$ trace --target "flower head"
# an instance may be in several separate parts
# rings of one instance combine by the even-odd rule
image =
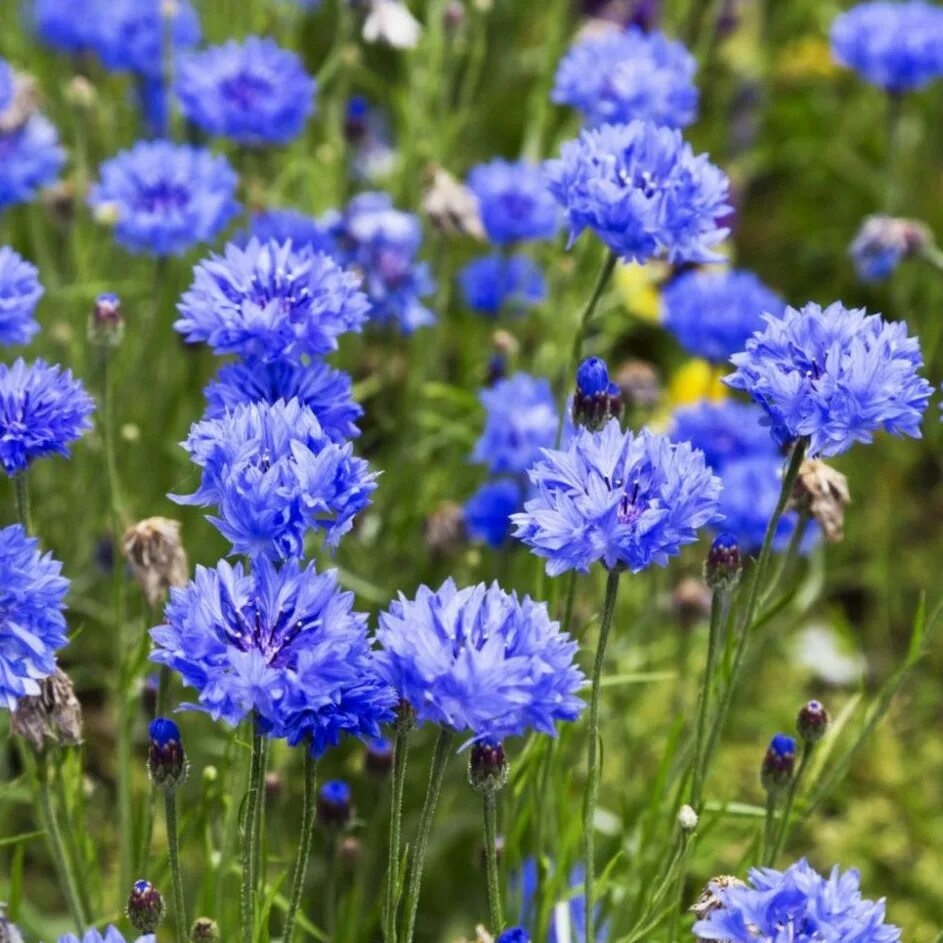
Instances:
[[[524,472],[538,459],[541,450],[553,444],[558,429],[558,414],[549,382],[542,378],[536,378],[524,373],[518,373],[509,378],[500,380],[494,386],[481,390],[479,397],[487,413],[484,432],[475,444],[472,460],[486,465],[493,474],[518,474]]]
[[[585,679],[574,661],[578,646],[549,616],[545,604],[504,592],[496,583],[460,589],[449,579],[436,591],[423,586],[412,601],[401,594],[381,616],[377,637],[383,649],[377,656],[380,674],[413,709],[419,722],[432,722],[459,732],[469,731],[473,739],[500,740],[534,730],[553,735],[556,720],[576,720],[583,706],[576,694]]]
[[[57,177],[65,161],[65,153],[59,145],[57,130],[41,113],[33,113],[21,126],[0,133],[0,209],[10,205],[30,201],[39,188],[52,184]]]
[[[777,943],[782,940],[806,943],[822,940],[853,940],[857,943],[897,943],[901,935],[899,929],[884,922],[885,902],[864,899],[860,892],[860,874],[854,869],[842,873],[836,865],[827,878],[816,872],[803,858],[782,872],[768,868],[751,870],[749,876],[752,886],[726,882],[724,886],[715,886],[714,893],[719,897],[719,905],[709,910],[705,918],[697,921],[693,928],[695,935],[703,940],[737,943]]]
[[[37,269],[10,248],[0,246],[0,344],[26,344],[40,330],[33,314],[44,290],[39,281]]]
[[[574,107],[582,113],[589,124],[622,123],[638,119],[674,128],[683,128],[696,120],[699,94],[694,82],[697,61],[680,42],[670,40],[658,31],[645,32],[635,26],[623,31],[605,31],[578,41],[562,59],[557,70],[552,97],[553,102]]]
[[[706,465],[703,454],[686,443],[675,444],[666,436],[645,430],[638,434],[622,431],[614,418],[598,433],[579,427],[564,450],[546,450],[529,475],[538,492],[512,520],[517,529],[515,535],[547,561],[547,573],[554,576],[573,568],[584,572],[597,560],[609,568],[627,568],[636,573],[654,563],[663,565],[685,545],[696,540],[698,529],[717,520],[721,482]]]
[[[920,254],[932,245],[933,238],[927,226],[916,220],[879,215],[872,215],[864,220],[848,249],[859,278],[864,281],[880,281],[889,277],[904,259]]]
[[[308,251],[333,255],[337,252],[336,240],[331,228],[337,224],[337,216],[329,214],[328,218],[323,222],[292,209],[270,209],[252,215],[249,233],[237,238],[237,243],[244,246],[253,236],[262,244],[272,241],[281,244],[290,241],[295,252]]]
[[[33,0],[32,11],[32,21],[37,34],[42,41],[51,46],[69,52],[80,52],[91,45],[97,29],[100,12],[97,8],[101,0]]]
[[[68,581],[61,576],[61,564],[48,554],[41,554],[36,540],[28,537],[21,525],[11,525],[0,530],[0,706],[13,711],[21,697],[39,695],[41,691],[40,681],[52,675],[56,670],[55,652],[67,644],[63,600],[68,588]]]
[[[495,158],[491,162],[474,167],[468,177],[468,186],[477,199],[482,222],[489,240],[498,246],[520,241],[553,238],[557,233],[559,222],[559,211],[555,201],[547,187],[547,182],[539,166],[525,161],[510,162]]]
[[[164,141],[142,141],[100,165],[100,180],[90,191],[89,204],[98,215],[115,218],[116,240],[131,252],[151,253],[160,256],[179,255],[195,245],[212,240],[238,211],[235,193],[237,178],[226,158],[203,149]]]
[[[178,503],[202,506],[217,505],[217,515],[208,518],[233,545],[233,553],[285,557],[303,557],[305,536],[309,530],[323,530],[329,545],[334,546],[352,526],[354,516],[368,504],[376,484],[366,462],[353,456],[351,444],[336,444],[325,433],[312,410],[294,399],[271,404],[259,403],[238,406],[217,419],[207,418],[193,425],[184,447],[202,471],[200,485],[194,495],[173,497]]]
[[[279,400],[295,399],[312,410],[326,436],[338,443],[360,436],[356,423],[363,414],[363,409],[353,400],[351,378],[347,373],[333,368],[320,359],[304,364],[281,360],[269,362],[251,359],[225,365],[205,390],[208,418],[219,418],[238,406],[255,402],[275,403]]]
[[[886,322],[878,315],[869,315],[862,309],[847,309],[837,301],[825,309],[811,302],[800,310],[788,308],[781,318],[766,316],[766,326],[747,342],[745,351],[730,358],[737,370],[724,380],[730,387],[747,391],[766,411],[773,436],[782,446],[800,437],[808,437],[810,454],[829,456],[846,451],[855,442],[871,442],[874,432],[882,428],[893,434],[920,437],[920,422],[931,392],[930,384],[916,373],[922,362],[918,340],[907,336],[907,326],[902,322]]]
[[[706,463],[718,472],[733,460],[760,456],[775,459],[779,453],[764,424],[764,411],[756,405],[732,400],[718,402],[704,401],[678,409],[672,417],[670,432],[675,441],[687,441],[704,453]]]
[[[493,547],[500,547],[510,534],[510,516],[521,508],[523,497],[522,488],[515,480],[504,478],[486,484],[479,488],[464,505],[464,519],[467,532],[472,539],[482,541]]]
[[[366,616],[352,611],[353,594],[340,591],[335,570],[318,574],[313,563],[305,567],[293,560],[277,567],[263,557],[253,561],[250,569],[220,561],[213,570],[198,566],[193,582],[183,589],[173,589],[163,624],[150,632],[157,648],[152,659],[173,669],[198,693],[198,704],[190,706],[234,726],[252,712],[268,735],[307,745],[318,756],[346,735],[368,738],[380,736],[380,724],[392,720],[395,697],[377,676],[366,630]]]
[[[690,271],[671,281],[662,292],[663,322],[689,354],[717,363],[726,362],[732,354],[742,351],[748,338],[761,327],[763,314],[781,315],[785,305],[782,299],[767,287],[750,271],[728,270],[722,272]]]
[[[124,937],[114,926],[109,925],[103,933],[95,929],[88,930],[83,936],[69,934],[59,937],[58,943],[126,943]],[[146,934],[135,939],[132,943],[156,943],[156,936],[152,934]]]
[[[551,192],[564,209],[572,244],[584,229],[590,228],[610,249],[625,260],[643,263],[654,257],[664,257],[673,262],[707,262],[717,258],[711,250],[728,232],[718,222],[728,211],[728,180],[722,171],[710,163],[706,155],[695,155],[678,131],[639,121],[621,125],[605,125],[583,131],[578,139],[564,143],[560,159],[545,163]]]
[[[10,366],[0,363],[0,463],[8,476],[24,470],[33,460],[52,454],[69,455],[69,445],[91,427],[89,417],[95,406],[80,381],[73,379],[71,372],[38,360],[28,366],[20,357]]]
[[[194,268],[194,282],[177,307],[181,315],[173,327],[190,343],[205,342],[218,354],[235,354],[268,362],[284,359],[298,360],[302,355],[321,355],[337,349],[337,338],[345,332],[361,330],[370,307],[355,274],[345,271],[328,255],[294,251],[291,243],[260,242],[252,237],[244,249],[229,243],[221,256],[215,254]]]
[[[544,300],[547,293],[543,274],[538,265],[526,256],[515,255],[508,258],[500,255],[491,255],[474,259],[461,270],[458,276],[465,302],[470,309],[496,317],[505,307],[513,313],[520,313]]]
[[[831,26],[831,44],[834,57],[842,64],[856,71],[867,81],[895,94],[920,88],[943,75],[943,9],[936,5],[918,0],[903,2],[877,0],[858,4],[837,17]]]
[[[316,83],[307,73],[297,54],[281,48],[271,39],[250,36],[242,44],[232,40],[188,56],[180,64],[176,78],[175,88],[184,117],[207,133],[224,136],[242,145],[285,144],[299,135],[308,116],[313,112]]]

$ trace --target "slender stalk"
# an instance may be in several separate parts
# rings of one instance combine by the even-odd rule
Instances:
[[[902,95],[894,92],[888,92],[887,99],[887,122],[885,168],[885,209],[887,213],[893,215],[897,210],[899,198],[898,161],[900,156],[900,132],[902,112]]]
[[[325,927],[328,940],[332,943],[336,943],[336,936],[338,901],[337,885],[339,861],[339,834],[334,830],[328,837],[327,869],[324,892],[325,908]]]
[[[264,738],[256,728],[253,719],[253,736],[248,785],[242,831],[242,872],[241,895],[242,943],[254,943],[254,936],[257,854],[259,811],[263,791],[264,775]]]
[[[492,935],[496,937],[502,932],[504,923],[497,855],[497,825],[496,794],[492,789],[483,793],[483,818],[487,882],[489,913]]]
[[[772,848],[775,823],[776,793],[771,790],[767,791],[766,808],[766,813],[764,827],[763,848],[761,858],[764,862],[768,860],[768,856]]]
[[[174,906],[174,911],[177,943],[188,943],[188,924],[179,855],[179,842],[176,801],[176,791],[172,788],[164,788],[165,825],[167,836],[169,865],[171,877]]]
[[[27,533],[31,533],[31,518],[28,483],[26,469],[17,472],[14,476],[15,497],[16,509],[18,518],[24,529]]]
[[[305,884],[314,828],[317,795],[316,786],[316,771],[317,763],[310,750],[306,748],[304,763],[304,794],[301,832],[297,855],[294,867],[288,910],[286,916],[283,934],[283,943],[292,943],[296,918]]]
[[[425,858],[437,803],[440,793],[448,760],[451,754],[454,737],[454,733],[446,728],[441,728],[436,742],[430,772],[429,781],[415,841],[413,846],[412,863],[405,905],[406,921],[403,936],[405,943],[412,943],[414,933]]]
[[[599,764],[599,707],[601,679],[608,637],[614,614],[620,575],[619,570],[610,570],[608,574],[603,614],[595,656],[589,711],[587,771],[587,787],[585,795],[583,813],[585,912],[585,926],[584,937],[585,943],[594,943],[595,930],[594,921],[594,893],[595,863],[594,820],[598,796],[601,771]]]
[[[402,810],[409,746],[409,731],[401,721],[397,726],[397,730],[394,747],[394,758],[391,793],[391,807],[386,896],[384,902],[384,937],[387,943],[395,943],[397,936],[397,930],[400,888],[400,871]]]
[[[577,570],[571,570],[567,577],[567,585],[565,605],[562,624],[562,629],[572,635],[573,633],[572,629],[573,613],[577,582]]]
[[[809,765],[814,749],[814,744],[806,740],[799,765],[787,792],[787,796],[777,836],[765,860],[765,866],[773,866],[782,848],[789,828],[789,824],[798,790]]]
[[[716,666],[720,635],[726,609],[727,589],[719,588],[713,591],[711,602],[708,645],[706,665],[700,690],[691,797],[691,804],[695,811],[699,811],[702,797],[704,775],[706,763],[705,747],[706,722],[709,711],[710,694]]]

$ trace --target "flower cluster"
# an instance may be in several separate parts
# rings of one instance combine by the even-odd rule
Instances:
[[[27,344],[40,329],[34,315],[36,307],[43,293],[43,288],[39,281],[37,269],[9,247],[0,247],[0,344]]]
[[[70,584],[61,575],[61,565],[48,554],[41,554],[36,540],[28,537],[20,524],[0,529],[0,705],[12,711],[21,697],[38,695],[41,689],[38,682],[52,675],[56,669],[56,651],[67,644],[63,599]]]
[[[516,255],[509,257],[495,254],[474,259],[459,272],[459,280],[466,305],[473,310],[495,317],[505,308],[514,313],[519,313],[543,301],[547,292],[543,275],[538,265],[526,256]]]
[[[251,36],[242,43],[231,41],[188,56],[181,62],[176,79],[175,88],[184,117],[207,133],[224,136],[242,145],[284,144],[301,134],[306,118],[313,112],[316,83],[306,72],[298,56],[279,47],[273,40]]]
[[[156,649],[152,659],[177,671],[185,683],[199,692],[196,708],[233,726],[251,714],[265,732],[293,744],[306,743],[317,756],[348,734],[365,738],[380,736],[380,724],[391,720],[396,696],[377,676],[366,630],[366,616],[352,611],[353,594],[339,590],[335,571],[318,573],[313,563],[306,566],[291,560],[278,566],[263,558],[256,558],[248,569],[221,560],[213,570],[198,566],[194,580],[185,588],[172,590],[163,625],[151,630]]]
[[[677,130],[638,121],[620,125],[605,125],[583,131],[578,139],[564,143],[560,159],[546,162],[551,192],[564,209],[570,232],[570,245],[587,228],[595,232],[608,248],[625,260],[643,263],[655,257],[664,257],[672,262],[703,262],[716,260],[712,249],[727,233],[718,222],[728,211],[728,178],[703,155],[696,156]]]
[[[670,40],[658,31],[644,32],[635,26],[623,31],[607,31],[581,39],[562,59],[557,70],[552,97],[554,102],[574,107],[582,113],[589,124],[622,123],[637,119],[675,128],[685,127],[696,119],[699,93],[694,83],[697,61],[680,42]]]
[[[654,563],[662,566],[686,544],[696,540],[698,529],[717,520],[721,482],[706,465],[703,454],[686,443],[674,444],[668,437],[645,430],[638,434],[622,431],[614,418],[598,433],[581,426],[563,450],[545,450],[543,458],[529,472],[537,493],[512,520],[516,527],[515,535],[547,561],[546,572],[553,577],[571,569],[587,572],[591,564],[600,560],[608,569],[625,568],[638,572]]]
[[[42,114],[35,112],[17,127],[0,132],[0,208],[31,200],[38,189],[54,182],[65,162],[65,154],[60,146],[56,129]]]
[[[691,354],[716,363],[726,362],[732,354],[742,351],[747,340],[762,325],[762,314],[780,315],[785,307],[782,299],[767,287],[752,272],[736,270],[716,272],[691,270],[668,283],[662,294],[662,316],[664,324],[675,336],[683,348]]]
[[[575,720],[583,705],[576,694],[585,679],[574,663],[578,645],[549,617],[546,605],[505,592],[495,583],[458,589],[450,578],[436,591],[422,586],[413,600],[402,595],[381,615],[377,637],[383,649],[377,654],[378,672],[412,708],[419,722],[432,722],[459,732],[469,732],[474,740],[497,740],[535,730],[553,735],[556,720]]]
[[[847,309],[837,301],[824,309],[812,302],[799,310],[787,308],[781,319],[767,315],[765,328],[748,340],[745,351],[730,358],[737,369],[724,382],[747,393],[766,410],[772,434],[778,443],[784,446],[801,437],[808,438],[810,454],[828,456],[845,452],[855,442],[871,442],[874,432],[883,429],[893,434],[920,437],[920,422],[932,388],[916,371],[923,365],[918,340],[907,336],[907,324],[886,322],[878,315],[869,315],[862,309]]]

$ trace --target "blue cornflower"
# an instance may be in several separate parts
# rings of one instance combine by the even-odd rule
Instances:
[[[572,106],[580,111],[590,125],[625,123],[637,119],[674,128],[683,128],[697,119],[699,93],[693,81],[698,64],[682,43],[670,40],[658,31],[645,32],[635,26],[623,31],[608,31],[582,39],[564,56],[558,67],[551,97],[555,103]]]
[[[101,14],[99,7],[101,0],[33,0],[32,19],[36,32],[41,40],[51,46],[69,52],[81,52],[90,46],[96,33],[99,18]]]
[[[237,406],[254,402],[274,403],[280,400],[296,399],[313,411],[326,436],[338,443],[360,435],[356,422],[363,414],[362,407],[352,399],[352,383],[349,374],[331,367],[319,359],[306,364],[283,361],[266,362],[253,359],[225,365],[205,390],[208,405],[206,414],[208,418],[219,418]]]
[[[551,447],[555,440],[559,421],[555,400],[548,381],[542,378],[535,378],[525,373],[516,373],[510,378],[499,380],[495,385],[480,392],[479,398],[487,413],[484,431],[476,443],[472,455],[473,461],[487,465],[493,474],[517,474],[525,472],[539,457],[542,449]]]
[[[510,534],[510,516],[522,506],[523,494],[521,486],[513,479],[502,479],[484,484],[464,505],[464,519],[467,532],[472,539],[482,541],[493,547],[500,547]]]
[[[718,222],[728,211],[728,178],[703,155],[695,155],[678,131],[638,121],[622,125],[605,125],[583,131],[578,139],[564,143],[560,159],[545,163],[551,192],[564,209],[572,244],[584,229],[590,228],[610,249],[625,260],[643,263],[656,256],[675,262],[706,262],[718,259],[711,249],[728,233]]]
[[[858,276],[862,281],[880,281],[888,278],[904,259],[920,254],[933,244],[933,236],[925,225],[915,220],[879,215],[873,215],[864,220],[848,249]]]
[[[577,370],[576,385],[578,393],[585,397],[591,397],[609,392],[610,382],[608,366],[601,358],[591,357],[583,360],[579,365]]]
[[[811,302],[799,311],[788,307],[781,318],[766,317],[766,327],[747,342],[745,351],[730,358],[738,370],[724,379],[730,387],[746,391],[766,410],[773,437],[783,446],[800,437],[808,437],[810,454],[829,456],[844,452],[855,442],[871,442],[874,432],[882,428],[893,434],[920,437],[920,421],[933,388],[916,371],[923,365],[918,339],[908,337],[905,322],[886,323],[879,315],[869,315],[862,309],[847,309],[837,301],[824,309]]]
[[[179,255],[195,245],[212,240],[239,210],[235,195],[237,177],[226,158],[204,149],[163,141],[141,142],[100,165],[100,182],[92,186],[88,203],[101,218],[115,220],[116,241],[130,251],[150,253],[160,256]]]
[[[555,237],[559,227],[559,211],[540,166],[526,161],[509,162],[502,159],[495,159],[488,163],[476,166],[468,175],[467,185],[477,199],[481,220],[489,241],[497,245],[506,245],[517,241],[548,239]]]
[[[66,625],[62,612],[64,608],[63,600],[68,589],[68,581],[61,576],[61,564],[48,554],[40,554],[37,540],[28,537],[20,524],[0,529],[0,706],[14,711],[19,697],[40,695],[39,681],[53,674],[56,669],[55,652],[67,644]]]
[[[38,270],[9,247],[0,247],[0,344],[26,344],[39,330],[39,325],[34,316],[36,307],[44,291],[38,279]]]
[[[238,406],[216,419],[208,418],[194,424],[184,445],[194,463],[203,469],[200,483],[194,495],[173,497],[178,503],[201,506],[217,505],[217,516],[207,517],[233,545],[233,553],[288,558],[304,556],[304,538],[309,530],[323,530],[328,544],[333,547],[351,529],[354,516],[367,505],[377,484],[365,461],[353,456],[351,445],[331,442],[312,410],[294,399],[273,404],[260,403]]]
[[[662,320],[688,353],[716,363],[726,362],[732,354],[742,351],[748,338],[762,326],[762,314],[781,315],[785,305],[782,299],[765,285],[751,272],[740,270],[713,272],[695,270],[684,273],[669,283],[662,292]]]
[[[11,130],[0,132],[0,209],[9,205],[26,202],[32,199],[38,189],[54,183],[65,161],[65,153],[59,145],[57,130],[41,113],[34,113],[21,125]]]
[[[427,265],[416,259],[422,240],[421,224],[417,215],[396,210],[388,193],[368,192],[359,195],[350,201],[343,214],[338,217],[332,230],[338,244],[337,257],[341,263],[362,273],[366,292],[371,304],[370,318],[375,322],[396,324],[406,334],[435,322],[435,317],[421,300],[436,289]]]
[[[16,79],[14,71],[12,67],[6,60],[0,58],[0,116],[13,101],[16,89]]]
[[[833,55],[838,62],[856,71],[867,81],[892,93],[901,93],[920,88],[943,75],[943,9],[936,5],[916,0],[908,2],[889,2],[879,0],[859,4],[834,19],[831,30],[831,43]]]
[[[295,252],[308,251],[333,255],[337,252],[336,241],[331,229],[337,222],[336,214],[323,222],[292,209],[270,209],[253,215],[250,222],[250,232],[238,238],[239,244],[244,245],[253,236],[263,243],[270,241],[281,243],[290,241]]]
[[[330,780],[323,784],[319,790],[316,805],[316,811],[318,824],[327,829],[339,829],[344,827],[349,823],[352,813],[351,799],[352,793],[350,786],[345,780]]]
[[[109,925],[103,933],[95,929],[88,930],[82,937],[74,934],[67,934],[58,938],[58,943],[126,943],[125,938],[113,925]],[[156,937],[153,933],[138,937],[133,941],[127,943],[156,943]]]
[[[28,365],[19,357],[12,366],[0,363],[0,464],[9,477],[26,469],[33,460],[53,454],[69,455],[69,445],[91,427],[89,417],[94,409],[94,403],[79,380],[73,379],[71,372],[38,360]]]
[[[271,39],[250,36],[242,44],[232,40],[187,56],[180,64],[174,85],[184,117],[207,133],[224,136],[242,145],[260,146],[272,143],[285,144],[300,134],[309,115],[313,112],[316,83],[307,73],[299,57],[294,53],[281,48]]]
[[[581,892],[584,882],[584,866],[578,863],[570,870],[563,898],[554,904],[547,936],[547,943],[582,943],[585,939],[585,918],[586,912],[585,893]],[[512,895],[520,901],[520,921],[525,926],[535,927],[538,922],[538,875],[536,859],[527,856],[522,863],[520,870],[511,876],[510,887]],[[595,936],[599,943],[605,943],[609,934],[609,922],[600,923],[602,907],[597,903],[594,907]]]
[[[576,695],[585,680],[574,660],[579,646],[548,616],[547,605],[504,592],[496,583],[458,589],[450,578],[436,591],[422,585],[413,601],[401,594],[381,616],[377,637],[383,649],[376,655],[380,674],[415,711],[418,722],[431,722],[459,732],[469,731],[473,739],[501,740],[533,730],[553,735],[556,720],[576,720],[584,704]]]
[[[543,301],[547,295],[543,273],[537,264],[527,256],[517,255],[508,258],[498,255],[490,255],[473,260],[460,271],[458,276],[466,305],[471,309],[493,316],[498,315],[505,307],[514,313],[519,313]]]
[[[294,252],[291,243],[260,242],[253,237],[244,249],[228,243],[222,256],[213,255],[194,269],[194,281],[177,306],[181,316],[173,326],[190,343],[206,342],[217,354],[232,354],[264,360],[297,359],[304,355],[321,355],[336,349],[339,335],[361,329],[370,307],[355,274],[343,270],[332,258],[322,254]]]
[[[538,493],[525,504],[525,511],[514,515],[515,535],[547,561],[546,572],[554,576],[573,568],[585,572],[600,559],[608,569],[625,568],[638,572],[654,563],[663,565],[685,545],[696,540],[698,529],[717,520],[721,482],[706,465],[703,454],[686,443],[673,443],[668,437],[645,430],[638,434],[621,430],[617,420],[611,420],[598,432],[578,427],[565,450],[545,450],[543,458],[529,472]]]
[[[184,683],[198,691],[198,704],[190,706],[234,726],[253,713],[264,732],[294,744],[307,743],[314,755],[320,755],[346,735],[368,738],[380,736],[380,724],[392,720],[395,695],[378,677],[363,614],[352,611],[353,594],[339,590],[336,571],[317,572],[313,563],[304,567],[297,561],[288,561],[278,567],[264,558],[256,558],[249,569],[221,561],[212,570],[198,565],[194,580],[184,588],[173,588],[165,614],[165,623],[150,632],[156,647],[151,659],[178,672]]]
[[[851,869],[842,873],[836,865],[827,878],[817,873],[804,858],[782,872],[770,868],[752,869],[749,875],[752,886],[731,882],[713,883],[708,887],[719,905],[710,909],[705,918],[697,921],[693,928],[694,935],[703,940],[729,941],[733,943],[778,943],[787,939],[792,943],[811,943],[824,940],[851,941],[858,943],[897,943],[902,933],[897,927],[885,923],[885,904],[883,900],[873,901],[861,897],[859,872]]]
[[[759,457],[776,458],[779,452],[764,423],[765,413],[758,405],[729,400],[718,402],[702,402],[677,409],[672,418],[670,433],[674,441],[687,441],[704,453],[706,463],[717,473],[729,462],[739,459]]]

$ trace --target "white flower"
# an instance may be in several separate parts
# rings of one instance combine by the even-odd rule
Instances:
[[[382,42],[399,49],[411,49],[417,46],[421,33],[421,25],[400,0],[372,0],[370,11],[363,25],[363,39],[369,43]]]

